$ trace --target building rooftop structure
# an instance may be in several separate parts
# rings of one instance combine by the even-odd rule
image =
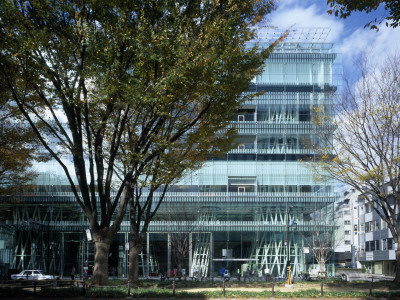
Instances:
[[[265,26],[257,30],[257,36],[254,41],[265,43],[271,43],[282,37],[287,31],[288,33],[287,37],[284,39],[284,43],[304,43],[309,44],[318,43],[320,44],[325,43],[328,36],[332,28],[326,27],[311,27],[295,28],[283,29],[271,26],[272,27]]]

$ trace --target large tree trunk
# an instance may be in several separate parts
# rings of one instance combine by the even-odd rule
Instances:
[[[97,241],[94,242],[95,246],[95,258],[93,274],[92,281],[93,285],[102,286],[107,285],[108,281],[108,262],[109,250],[111,242]]]
[[[319,261],[318,264],[319,264],[320,272],[323,273],[325,272],[325,261]]]
[[[178,264],[177,275],[180,279],[182,276],[182,261],[181,263],[178,259]]]
[[[130,242],[129,258],[129,262],[128,281],[134,286],[138,286],[139,275],[138,274],[138,260],[140,252],[142,248],[142,243],[140,244],[133,244],[133,242]]]
[[[396,264],[395,277],[394,282],[399,283],[400,283],[400,249],[400,245],[399,245],[397,250],[395,251],[396,255]]]

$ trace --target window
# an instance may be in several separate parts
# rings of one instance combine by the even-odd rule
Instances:
[[[349,240],[345,240],[345,245],[351,245],[351,241]]]
[[[379,220],[374,220],[376,221],[366,222],[365,225],[365,232],[372,232],[378,230],[379,230]]]
[[[393,240],[394,239],[391,238],[387,239],[387,242],[388,250],[393,250],[394,249]]]
[[[350,230],[346,230],[345,233],[345,235],[350,235],[350,233],[351,235]]]
[[[372,221],[370,223],[370,229],[371,233],[373,231],[375,231],[375,223],[376,222]]]
[[[238,115],[238,121],[241,122],[245,121],[245,116],[243,115]]]
[[[388,224],[382,219],[381,220],[381,229],[387,229],[388,228]]]
[[[369,242],[370,244],[370,251],[375,251],[375,241],[371,241]]]
[[[344,223],[344,225],[351,225],[351,221],[349,220],[345,220]]]
[[[257,182],[255,177],[228,177],[228,192],[237,193],[244,193],[255,192],[256,190],[256,186]]]
[[[393,245],[393,239],[391,238],[386,238],[388,239],[383,239],[382,242],[382,250],[393,250],[394,246],[393,248],[394,243]]]
[[[350,211],[349,210],[345,210],[347,211],[344,211],[344,215],[350,215]]]
[[[380,248],[380,241],[378,240],[373,240],[375,241],[370,241],[365,243],[365,250],[368,251],[372,251],[379,250]]]

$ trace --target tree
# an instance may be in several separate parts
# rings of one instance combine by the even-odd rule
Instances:
[[[171,252],[173,256],[174,265],[177,267],[177,273],[179,277],[182,276],[182,270],[188,257],[194,246],[194,242],[190,240],[190,234],[194,232],[196,228],[196,224],[199,217],[197,213],[199,211],[193,211],[193,205],[189,205],[186,203],[180,203],[176,205],[171,204],[168,210],[168,212],[170,219],[175,221],[175,228],[174,232],[170,234],[171,248]],[[186,276],[191,273],[187,268]],[[179,205],[179,213],[175,212]]]
[[[309,231],[302,233],[305,245],[309,248],[319,267],[319,272],[326,275],[326,265],[329,261],[336,247],[342,242],[343,238],[338,229],[340,228],[336,218],[337,208],[332,205],[328,205],[327,207],[321,208],[316,208],[315,211],[308,216],[310,225],[309,226]]]
[[[185,260],[188,256],[190,252],[193,247],[193,243],[190,243],[189,238],[189,232],[185,232],[179,231],[171,234],[171,249],[173,253],[174,257],[174,260],[177,266],[178,276],[182,276],[182,271],[184,264]]]
[[[95,246],[95,259],[92,283],[102,285],[107,283],[108,255],[110,244],[119,229],[129,203],[131,228],[130,265],[135,264],[150,221],[155,215],[170,184],[188,169],[197,167],[207,156],[226,151],[234,132],[233,128],[225,130],[232,115],[243,100],[242,92],[246,90],[252,78],[256,75],[274,45],[268,49],[246,48],[245,43],[254,37],[253,27],[273,8],[275,2],[262,0],[242,1],[130,1],[116,0],[106,3],[91,0],[83,1],[8,1],[0,3],[0,76],[12,99],[34,131],[43,146],[64,170],[76,200],[87,217]],[[65,161],[65,157],[72,157],[74,174],[70,172]],[[129,276],[133,280],[137,280],[137,268],[131,268]],[[74,184],[73,177],[77,178],[79,189]],[[152,198],[157,191],[161,191],[159,196]]]
[[[360,193],[368,203],[372,205],[379,216],[386,222],[395,242],[400,243],[400,225],[398,221],[398,210],[400,206],[400,103],[399,99],[400,91],[400,56],[388,56],[385,63],[380,67],[374,66],[365,60],[359,64],[362,77],[353,85],[347,82],[347,87],[342,100],[337,106],[335,119],[336,127],[333,138],[333,143],[327,144],[325,150],[329,148],[333,155],[323,155],[318,167],[319,174],[328,174],[334,178],[352,187]],[[396,252],[396,274],[395,281],[400,283],[400,248]]]
[[[379,6],[384,5],[385,13],[378,19],[377,17],[364,26],[373,29],[379,30],[376,23],[381,24],[385,20],[389,20],[385,22],[386,26],[390,26],[394,28],[399,27],[400,15],[400,4],[398,1],[368,0],[327,0],[327,4],[331,7],[327,12],[334,15],[344,19],[348,17],[353,13],[358,11],[362,12],[363,11],[367,13],[377,10]]]
[[[35,177],[35,172],[31,169],[33,161],[46,159],[39,154],[38,145],[33,132],[26,124],[22,124],[14,113],[13,109],[8,106],[5,96],[0,96],[0,195],[10,195],[17,191],[21,191],[23,187],[27,185]]]

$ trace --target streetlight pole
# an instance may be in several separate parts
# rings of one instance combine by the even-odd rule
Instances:
[[[290,262],[290,254],[289,235],[289,215],[293,207],[291,205],[287,213],[286,231],[286,235],[287,253],[287,260],[286,264],[287,270],[287,285],[292,285],[291,275]]]

